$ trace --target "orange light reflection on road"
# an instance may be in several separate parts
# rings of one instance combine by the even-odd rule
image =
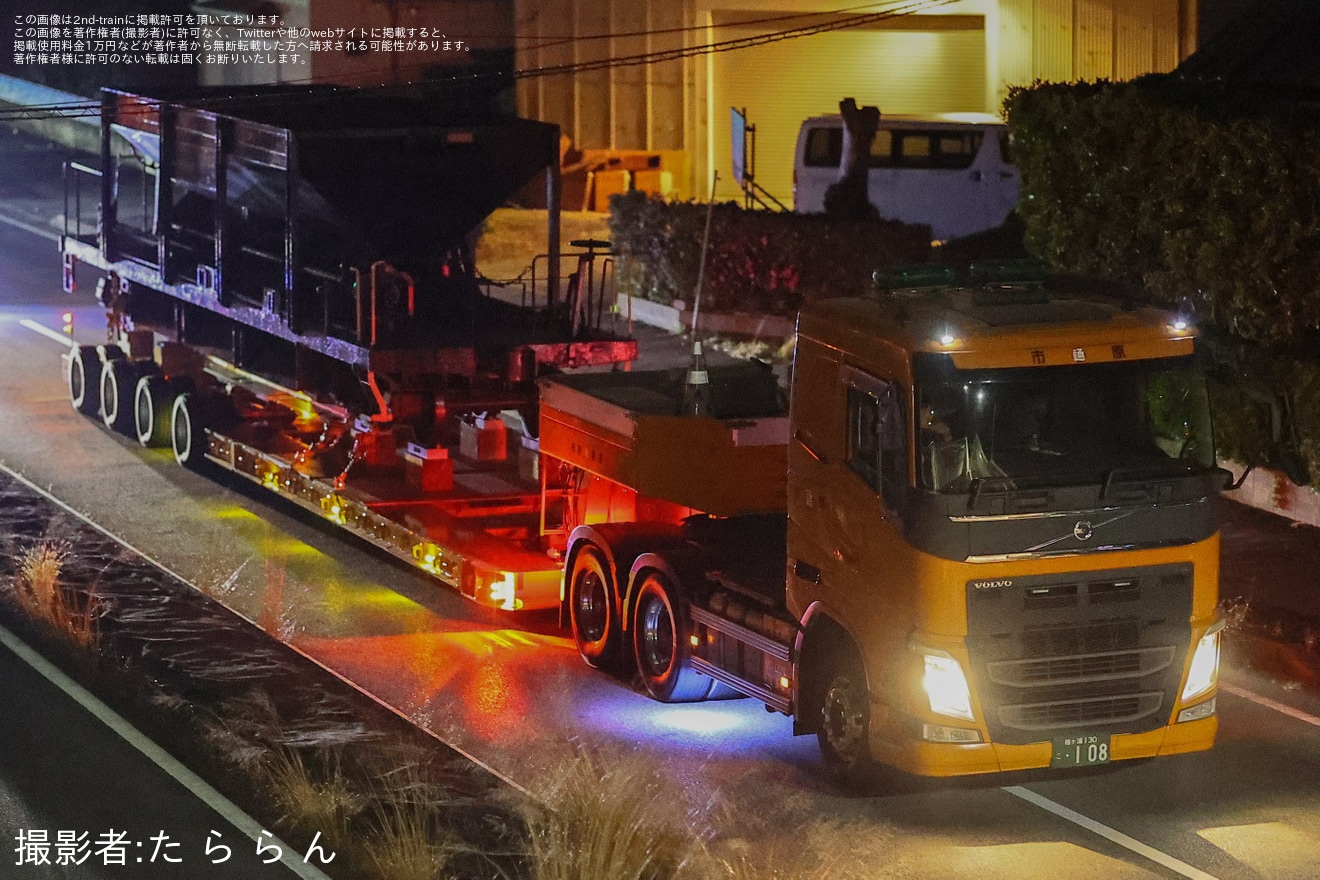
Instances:
[[[570,640],[511,629],[413,633],[389,636],[305,640],[302,646],[358,685],[385,696],[396,705],[410,707],[409,715],[417,720],[461,720],[453,717],[457,711],[466,730],[491,740],[518,736],[529,722],[530,689],[540,685],[552,654],[572,651]]]

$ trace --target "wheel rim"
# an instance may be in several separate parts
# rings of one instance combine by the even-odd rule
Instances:
[[[608,620],[608,607],[604,581],[597,572],[590,568],[579,572],[576,587],[575,617],[582,640],[588,642],[598,642],[605,636]]]
[[[650,595],[645,601],[641,618],[641,658],[649,674],[656,677],[662,676],[670,669],[675,655],[674,625],[668,607],[660,596]]]
[[[822,730],[829,747],[838,758],[849,764],[854,763],[867,747],[865,740],[866,734],[865,708],[858,695],[856,685],[849,679],[842,677],[835,679],[826,694],[822,711],[823,716]]]

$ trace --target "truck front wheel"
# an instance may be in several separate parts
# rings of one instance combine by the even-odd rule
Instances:
[[[618,617],[619,609],[614,597],[613,581],[604,557],[598,548],[589,545],[581,548],[575,555],[570,575],[570,617],[574,639],[581,657],[589,665],[595,668],[613,671],[621,665],[621,629]]]
[[[644,688],[651,697],[662,702],[693,702],[707,699],[717,684],[715,680],[690,669],[688,644],[689,634],[681,598],[663,575],[657,572],[648,572],[640,585],[635,603],[632,630],[635,655]]]
[[[869,748],[870,703],[860,666],[850,659],[836,661],[828,678],[823,700],[821,721],[817,736],[827,774],[838,784],[844,787],[854,787],[863,783],[874,767]]]

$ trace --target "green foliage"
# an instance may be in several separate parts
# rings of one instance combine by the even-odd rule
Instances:
[[[1036,84],[1011,90],[1005,105],[1023,185],[1018,210],[1025,224],[1027,248],[1058,270],[1108,277],[1144,291],[1161,306],[1193,309],[1203,326],[1221,330],[1209,341],[1217,364],[1210,387],[1219,456],[1274,467],[1293,461],[1320,477],[1320,364],[1296,342],[1320,328],[1320,115],[1313,107],[1283,102],[1267,104],[1230,92],[1154,75],[1129,83]]]
[[[1221,93],[1195,89],[1166,78],[1152,77],[1130,83],[1037,84],[1012,90],[1005,104],[1024,185],[1019,209],[1026,225],[1028,247],[1056,268],[1122,279],[1142,285],[1157,301],[1169,305],[1193,304],[1200,316],[1245,339],[1277,344],[1320,322],[1320,117],[1293,104],[1243,109]]]
[[[731,202],[713,206],[702,308],[794,316],[803,302],[825,297],[853,295],[869,288],[872,271],[878,268],[921,261],[929,256],[929,230],[890,221],[847,223],[830,222],[822,215],[803,215],[744,210]],[[637,191],[611,198],[610,231],[619,262],[619,288],[622,292],[664,303],[679,299],[691,304],[698,277],[707,207],[697,203],[668,203]]]

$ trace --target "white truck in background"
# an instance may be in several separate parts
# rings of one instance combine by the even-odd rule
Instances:
[[[1007,126],[991,114],[945,114],[929,116],[882,115],[872,148],[867,196],[883,218],[930,226],[933,239],[941,241],[965,236],[1000,226],[1017,203],[1020,176],[1009,155]],[[844,132],[842,116],[833,114],[808,118],[800,126],[794,161],[794,203],[797,213],[823,212],[826,189],[840,179]]]

